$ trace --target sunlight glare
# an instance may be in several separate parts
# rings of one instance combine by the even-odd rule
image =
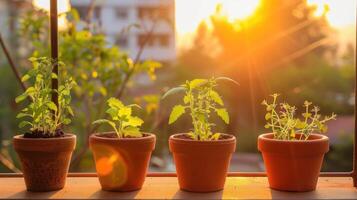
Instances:
[[[176,20],[177,42],[178,46],[184,48],[190,44],[196,30],[199,25],[202,21],[208,21],[209,17],[216,12],[217,6],[221,5],[221,14],[226,15],[229,21],[242,20],[254,14],[254,12],[259,5],[260,0],[175,0],[176,14]]]
[[[70,2],[69,0],[62,0],[58,2],[58,27],[60,31],[67,29],[68,25],[68,22],[66,16],[66,12],[70,11],[71,7]],[[48,0],[33,0],[32,3],[35,8],[49,12],[50,8],[50,1]]]
[[[325,13],[324,12],[326,8],[326,17],[328,21],[333,27],[337,27],[339,28],[355,24],[356,16],[356,0],[342,0],[344,1],[338,0],[309,0],[307,1],[309,5],[316,6],[316,9],[315,16],[321,16]]]
[[[242,20],[248,17],[253,14],[255,10],[258,6],[260,2],[260,0],[205,0],[176,0],[176,22],[177,30],[179,35],[183,34],[192,33],[195,31],[199,24],[202,20],[206,20],[213,14],[214,14],[218,5],[222,5],[222,14],[226,15],[230,21],[234,21],[238,19]]]
[[[32,3],[36,8],[44,10],[48,12],[49,12],[50,8],[50,1],[48,0],[33,0]],[[60,0],[62,1],[58,1],[58,14],[62,14],[69,11],[71,8],[70,1],[68,0]]]

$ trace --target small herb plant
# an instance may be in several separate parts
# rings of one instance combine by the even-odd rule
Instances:
[[[267,122],[265,128],[271,129],[274,135],[274,139],[287,140],[308,140],[309,136],[313,133],[325,133],[327,130],[326,122],[330,120],[336,120],[336,114],[332,113],[331,116],[325,116],[322,120],[317,106],[313,106],[311,102],[305,101],[303,107],[305,108],[305,112],[302,113],[302,119],[296,118],[295,116],[296,110],[297,110],[295,106],[292,106],[286,103],[277,103],[278,94],[271,95],[273,99],[272,103],[268,103],[265,99],[262,103],[266,108],[267,114],[266,112],[265,118]]]
[[[220,96],[215,90],[218,80],[228,80],[237,83],[231,79],[224,77],[218,77],[220,78],[202,79],[195,79],[191,81],[186,81],[186,83],[178,87],[173,88],[168,91],[163,95],[163,99],[172,94],[181,91],[185,92],[183,99],[183,104],[175,105],[173,108],[169,118],[169,124],[173,123],[181,116],[187,111],[190,113],[192,120],[193,130],[187,134],[194,140],[199,140],[203,141],[208,140],[218,140],[221,134],[212,132],[212,127],[214,124],[209,122],[209,118],[214,111],[226,124],[229,124],[229,116],[227,110],[223,107],[224,105],[223,101]]]
[[[28,98],[30,102],[26,108],[22,109],[16,118],[27,118],[19,123],[19,127],[22,128],[26,126],[29,126],[30,133],[39,133],[54,136],[57,129],[60,129],[61,125],[68,125],[72,120],[68,117],[74,115],[70,106],[71,98],[70,92],[75,83],[71,78],[59,80],[60,84],[57,92],[51,89],[51,82],[52,78],[58,79],[57,75],[52,72],[53,61],[50,59],[45,57],[35,58],[30,58],[33,67],[22,78],[22,82],[33,82],[32,86],[28,87],[26,91],[14,100],[18,103],[23,101]],[[59,103],[58,108],[51,100],[51,95],[56,92],[58,93],[58,101]],[[64,64],[58,61],[58,67],[62,67]]]
[[[134,116],[132,116],[132,108],[135,107],[139,107],[140,109],[140,106],[133,104],[125,106],[121,101],[113,97],[106,101],[109,107],[106,111],[106,113],[110,115],[111,119],[112,120],[104,119],[100,119],[93,122],[93,124],[100,124],[105,123],[110,125],[114,130],[118,137],[118,138],[133,137],[142,137],[142,134],[140,130],[140,126],[144,123],[144,121],[138,117]]]

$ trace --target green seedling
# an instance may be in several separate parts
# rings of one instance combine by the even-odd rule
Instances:
[[[274,139],[285,140],[308,140],[310,135],[313,133],[325,133],[327,130],[326,122],[332,120],[336,120],[336,114],[332,113],[330,116],[326,116],[322,118],[319,113],[319,109],[317,106],[313,106],[311,102],[305,101],[303,107],[305,108],[305,112],[302,113],[302,119],[295,117],[296,111],[297,110],[295,106],[292,106],[287,103],[277,103],[278,94],[274,94],[270,96],[274,99],[270,104],[265,99],[262,103],[266,108],[267,114],[266,112],[265,118],[267,122],[264,128],[271,129],[274,135]]]
[[[194,140],[199,140],[203,141],[208,140],[218,140],[220,137],[220,133],[213,133],[211,127],[215,125],[209,121],[212,113],[216,113],[226,124],[229,124],[229,115],[227,111],[224,107],[224,103],[221,97],[215,90],[217,85],[217,81],[222,80],[227,80],[236,83],[235,81],[229,78],[223,77],[218,78],[204,79],[195,79],[191,81],[186,81],[186,83],[178,87],[173,88],[168,91],[163,95],[163,99],[170,95],[178,92],[183,91],[185,94],[182,100],[184,104],[179,104],[174,106],[170,115],[169,120],[169,124],[173,123],[185,113],[189,113],[192,119],[193,130],[187,135]]]
[[[63,80],[59,80],[60,85],[57,92],[51,88],[51,79],[58,79],[57,75],[52,72],[53,63],[51,59],[44,57],[38,58],[30,58],[32,65],[32,69],[27,72],[22,78],[22,82],[29,82],[33,83],[26,91],[15,99],[16,103],[22,102],[26,99],[30,99],[30,103],[17,115],[17,118],[21,118],[24,120],[19,123],[19,127],[22,128],[28,126],[31,133],[36,132],[41,132],[45,134],[54,135],[57,128],[58,130],[63,125],[71,124],[71,120],[69,116],[74,116],[73,112],[70,106],[71,98],[70,92],[76,82],[70,78]],[[58,107],[50,100],[53,93],[58,93]],[[64,64],[58,61],[58,68],[62,67]]]
[[[119,100],[115,98],[110,98],[107,102],[107,103],[109,107],[106,111],[106,112],[111,118],[111,120],[105,119],[100,119],[93,122],[93,124],[107,124],[111,126],[114,130],[118,137],[118,138],[133,137],[142,137],[142,134],[140,130],[140,126],[145,122],[143,120],[136,116],[132,116],[132,108],[135,107],[139,107],[140,109],[140,106],[133,104],[126,106]]]

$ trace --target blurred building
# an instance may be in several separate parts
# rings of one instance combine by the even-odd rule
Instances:
[[[85,20],[90,20],[98,24],[102,32],[106,34],[110,43],[119,45],[121,49],[126,50],[132,58],[135,58],[143,44],[146,44],[141,56],[141,59],[152,59],[164,62],[168,62],[174,60],[176,55],[175,44],[175,31],[174,27],[175,15],[175,4],[174,0],[109,0],[95,1],[90,17],[88,13],[92,0],[71,0],[71,5],[78,10],[81,17]]]

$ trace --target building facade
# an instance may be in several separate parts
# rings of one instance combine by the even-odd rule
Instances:
[[[133,59],[137,56],[143,45],[144,47],[140,59],[151,59],[163,62],[169,62],[175,59],[176,55],[175,42],[175,4],[174,0],[102,0],[100,1],[96,1],[92,11],[91,20],[99,25],[103,33],[107,35],[110,43],[118,45],[122,49],[128,52],[128,53]],[[81,18],[85,19],[87,15],[91,1],[92,0],[71,0],[71,5],[79,11]]]

